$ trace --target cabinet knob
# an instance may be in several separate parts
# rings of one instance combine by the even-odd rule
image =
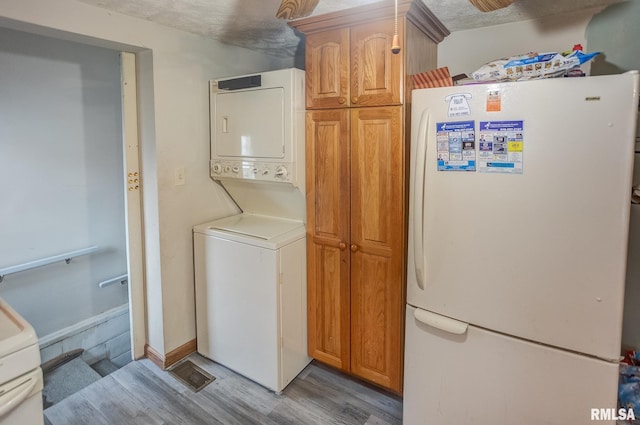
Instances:
[[[357,96],[353,96],[351,100],[354,104],[358,102],[358,98]]]
[[[344,242],[340,242],[338,246],[340,250],[345,250],[346,248],[346,243]]]
[[[341,104],[345,104],[346,102],[346,98],[342,97],[339,97],[338,99],[338,103]]]
[[[352,252],[356,252],[358,250],[358,246],[354,244],[353,243],[350,247],[350,248]]]

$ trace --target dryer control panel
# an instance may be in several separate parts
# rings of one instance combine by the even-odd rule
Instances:
[[[292,183],[292,175],[290,171],[292,164],[288,163],[254,162],[256,161],[229,161],[211,160],[211,176],[215,179],[223,179],[227,178],[236,179],[242,179],[273,182]]]

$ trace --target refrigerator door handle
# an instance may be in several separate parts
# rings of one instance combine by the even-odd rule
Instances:
[[[415,163],[414,168],[415,172],[413,185],[414,191],[413,196],[414,202],[413,221],[414,265],[417,285],[420,289],[424,289],[424,261],[425,257],[424,248],[424,200],[425,178],[426,163],[427,141],[427,134],[430,117],[429,110],[426,109],[422,112],[418,129],[416,148]]]
[[[460,335],[465,334],[468,327],[467,323],[456,320],[431,312],[417,308],[414,313],[414,316],[417,321],[437,329],[450,333]]]

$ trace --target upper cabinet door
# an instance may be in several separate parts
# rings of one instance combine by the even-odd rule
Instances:
[[[351,79],[351,106],[397,105],[403,102],[404,73],[403,67],[404,59],[404,45],[398,55],[391,52],[394,30],[394,19],[389,19],[355,26],[351,30],[351,66],[352,70]],[[401,36],[404,32],[403,19],[398,21],[398,32]]]
[[[349,107],[349,28],[344,28],[311,34],[306,36],[306,105],[308,109]]]

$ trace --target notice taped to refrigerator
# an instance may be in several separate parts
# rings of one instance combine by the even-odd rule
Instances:
[[[464,121],[460,122],[452,122],[436,123],[437,158],[438,171],[476,171],[475,126],[475,121]]]
[[[479,127],[478,168],[478,172],[493,173],[523,174],[523,120],[517,121],[481,121]]]

